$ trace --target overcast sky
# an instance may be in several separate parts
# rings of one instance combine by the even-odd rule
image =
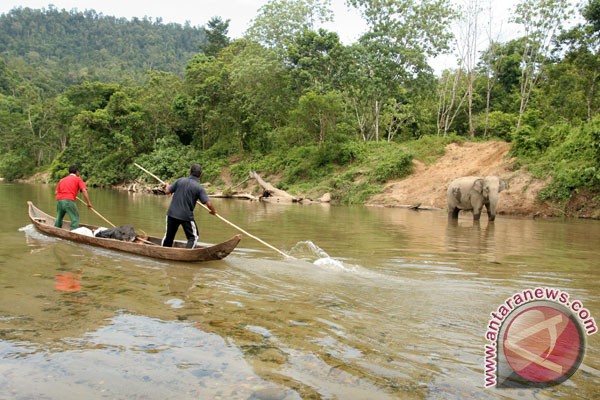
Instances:
[[[128,19],[135,17],[142,18],[146,16],[154,19],[161,17],[165,23],[172,22],[183,24],[188,20],[192,26],[204,26],[213,16],[218,16],[225,20],[230,19],[229,37],[239,38],[248,27],[250,22],[257,14],[259,8],[268,2],[267,0],[143,0],[0,0],[0,13],[5,13],[16,7],[28,7],[36,9],[47,8],[51,4],[60,9],[84,11],[90,9],[107,16],[124,17]],[[357,11],[346,7],[345,0],[332,0],[332,8],[335,15],[335,22],[326,27],[332,31],[337,32],[344,43],[349,44],[355,41],[365,31],[365,25]],[[517,0],[492,1],[493,11],[498,21],[496,25],[497,30],[507,25],[506,21],[511,8],[516,4]],[[452,0],[457,4],[465,3],[469,0]],[[482,0],[481,5],[486,1]]]
[[[106,16],[123,17],[129,19],[133,17],[142,18],[146,16],[154,20],[161,17],[164,24],[172,22],[183,24],[189,21],[192,26],[198,27],[203,26],[213,17],[217,16],[225,20],[230,19],[229,34],[230,38],[240,38],[248,27],[252,19],[257,15],[259,8],[268,2],[268,0],[136,0],[0,0],[0,13],[5,13],[16,7],[27,7],[36,9],[49,8],[50,3],[58,9],[85,11],[92,9]],[[332,0],[332,7],[335,17],[335,21],[325,27],[329,30],[338,33],[343,44],[350,44],[354,42],[365,32],[366,26],[357,11],[346,7],[345,0]],[[514,28],[510,29],[508,22],[510,12],[519,0],[490,0],[493,14],[495,19],[493,38],[504,42],[508,36],[515,35]],[[451,63],[455,56],[450,55],[439,58],[433,68],[438,70]],[[470,0],[452,0],[457,4],[465,4]],[[482,22],[487,21],[487,10],[482,18]],[[488,1],[481,0],[482,5]]]
[[[165,0],[158,1],[154,0],[138,0],[0,0],[0,13],[5,13],[16,7],[28,7],[36,9],[47,8],[51,3],[57,8],[69,11],[75,8],[80,11],[92,9],[107,16],[124,17],[128,19],[135,17],[142,18],[146,16],[154,19],[161,17],[165,23],[172,22],[183,24],[188,20],[192,26],[204,26],[213,16],[218,16],[225,20],[230,19],[229,36],[233,38],[240,38],[248,27],[250,22],[257,14],[260,7],[268,2],[267,0]],[[364,30],[365,26],[357,12],[349,10],[345,5],[345,0],[332,0],[332,6],[336,19],[335,23],[326,28],[339,34],[343,42],[347,44],[354,42]]]

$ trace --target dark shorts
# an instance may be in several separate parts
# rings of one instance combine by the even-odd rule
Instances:
[[[165,235],[162,241],[162,246],[167,247],[172,247],[175,236],[179,227],[182,226],[187,239],[186,248],[192,248],[196,245],[199,236],[196,224],[194,220],[188,221],[184,220],[180,220],[172,217],[167,216],[166,221],[166,230]]]

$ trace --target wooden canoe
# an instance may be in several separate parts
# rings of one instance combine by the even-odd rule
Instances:
[[[63,228],[54,227],[55,218],[38,209],[32,202],[28,200],[28,207],[29,217],[33,224],[41,232],[53,236],[80,243],[107,249],[123,251],[129,253],[160,259],[177,261],[196,262],[222,259],[229,255],[236,247],[241,239],[241,235],[237,235],[224,242],[208,246],[197,246],[192,249],[185,248],[185,243],[176,240],[171,248],[161,246],[162,238],[150,237],[142,239],[138,238],[132,242],[88,236],[69,231],[70,221],[63,221]],[[99,227],[83,224],[79,225],[88,228],[93,231]]]

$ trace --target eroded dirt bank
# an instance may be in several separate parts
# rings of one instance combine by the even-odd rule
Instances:
[[[456,177],[474,175],[482,176],[496,175],[507,181],[509,185],[508,190],[501,192],[498,208],[498,214],[542,216],[557,216],[570,215],[588,218],[599,218],[598,205],[592,201],[593,196],[583,193],[575,194],[564,210],[547,202],[541,203],[538,199],[538,193],[547,185],[546,181],[535,178],[524,169],[514,169],[515,161],[508,156],[510,144],[503,142],[494,142],[476,143],[468,142],[460,144],[453,143],[447,146],[445,155],[431,165],[427,166],[417,160],[414,161],[414,172],[406,178],[398,181],[389,182],[381,193],[371,198],[367,204],[372,206],[405,207],[419,204],[424,207],[446,209],[446,191],[449,182]]]
[[[480,143],[467,142],[459,144],[453,143],[447,146],[445,155],[429,166],[417,160],[413,161],[414,167],[411,175],[401,180],[388,182],[383,191],[370,199],[366,206],[407,207],[418,205],[422,208],[446,209],[446,191],[449,182],[456,177],[472,175],[498,175],[509,183],[509,188],[501,193],[498,208],[499,214],[541,217],[571,216],[586,218],[600,219],[600,196],[585,190],[574,192],[571,199],[564,205],[559,205],[538,201],[538,194],[547,184],[546,180],[535,179],[525,168],[515,169],[515,160],[509,157],[510,144],[505,142],[488,142]],[[150,192],[154,189],[132,182],[115,187],[122,190],[145,190]],[[49,173],[40,173],[22,182],[37,183],[48,183]],[[222,177],[226,187],[232,185],[228,171],[223,171]]]

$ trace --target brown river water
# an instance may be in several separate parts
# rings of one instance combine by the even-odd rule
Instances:
[[[27,199],[49,213],[55,213],[53,186],[0,183],[0,212],[0,399],[541,399],[600,399],[600,334],[585,335],[585,354],[577,371],[564,383],[546,388],[501,389],[484,387],[486,331],[492,314],[513,294],[535,288],[555,288],[575,299],[600,323],[600,221],[498,217],[496,223],[473,225],[470,215],[463,215],[456,224],[449,223],[444,212],[381,208],[310,205],[283,205],[214,199],[218,214],[295,258],[286,258],[249,237],[244,237],[237,250],[224,260],[196,264],[155,260],[68,242],[37,233],[27,218]],[[89,193],[96,210],[116,225],[130,225],[153,236],[162,236],[169,197],[91,189]],[[199,208],[195,211],[203,242],[219,242],[239,232]],[[79,202],[82,223],[107,225]]]

